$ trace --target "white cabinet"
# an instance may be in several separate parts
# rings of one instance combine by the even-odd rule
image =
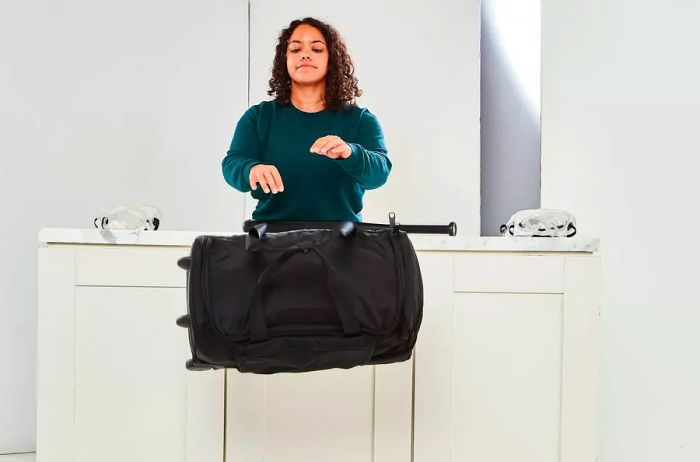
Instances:
[[[414,458],[415,462],[444,461],[507,462],[515,460],[523,462],[592,462],[596,460],[597,402],[597,340],[599,257],[575,255],[543,255],[480,253],[419,253],[426,289],[424,318],[415,356],[415,407]]]
[[[229,371],[188,372],[183,365],[190,355],[185,329],[175,326],[175,319],[186,312],[185,273],[176,266],[177,259],[189,253],[189,246],[163,233],[164,245],[117,245],[51,244],[39,250],[39,347],[37,462],[149,461],[216,462],[372,461],[377,462],[512,462],[595,462],[597,405],[597,340],[599,257],[589,252],[504,252],[464,250],[451,240],[449,251],[440,251],[440,244],[416,245],[423,275],[425,295],[424,319],[413,359],[402,363],[299,374],[252,375]]]
[[[411,460],[412,361],[381,367],[373,366],[299,374],[255,375],[220,371],[188,372],[183,365],[190,356],[186,330],[176,326],[175,319],[186,312],[185,272],[176,266],[177,259],[188,254],[188,247],[130,246],[51,246],[40,249],[39,355],[37,462],[109,462],[166,460],[172,462],[214,462],[227,461],[295,461],[326,460],[359,462]]]
[[[260,376],[229,371],[227,385],[227,461],[303,462],[312,461],[356,462],[367,461],[397,462],[410,460],[411,447],[412,373],[412,360],[391,365],[358,367],[347,370],[330,370],[299,374],[279,374]]]
[[[221,461],[223,456],[224,396],[224,371],[197,373],[186,371],[184,362],[190,355],[185,331],[175,325],[175,319],[186,311],[184,273],[168,270],[186,250],[169,248],[57,247],[39,249],[38,409],[37,462],[109,462],[166,460],[171,461]]]
[[[139,449],[136,459],[147,460],[163,459],[174,461],[185,461],[186,407],[186,374],[182,370],[182,359],[187,357],[186,341],[182,333],[172,328],[172,319],[183,309],[182,290],[169,288],[117,287],[82,287],[75,290],[75,432],[75,461],[86,462],[100,460],[105,462],[133,460],[134,447]],[[118,384],[116,393],[108,391]]]

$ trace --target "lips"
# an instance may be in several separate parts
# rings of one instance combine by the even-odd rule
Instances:
[[[296,69],[305,68],[315,68],[315,66],[307,64],[303,64],[305,65],[301,65]]]

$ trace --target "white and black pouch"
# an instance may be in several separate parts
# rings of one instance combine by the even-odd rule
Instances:
[[[500,228],[502,236],[509,237],[513,236],[528,237],[573,237],[576,233],[576,218],[570,213],[562,210],[552,209],[541,209],[535,209],[521,210],[512,215],[506,224],[502,224]]]

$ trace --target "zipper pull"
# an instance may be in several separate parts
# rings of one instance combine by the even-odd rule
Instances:
[[[394,212],[390,212],[389,215],[389,226],[392,230],[396,230],[397,226],[397,224],[395,218],[395,214]]]

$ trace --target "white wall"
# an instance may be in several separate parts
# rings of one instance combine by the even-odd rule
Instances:
[[[36,297],[37,233],[41,227],[90,227],[94,216],[101,207],[140,202],[160,207],[164,215],[162,229],[239,230],[243,216],[243,198],[226,185],[219,170],[239,116],[247,108],[247,2],[243,0],[210,0],[202,3],[183,0],[123,0],[72,0],[66,3],[47,0],[1,0],[0,5],[0,234],[0,350],[4,354],[0,374],[0,453],[31,451],[35,445]]]
[[[483,0],[482,4],[481,61],[481,235],[488,236],[500,235],[500,225],[507,222],[511,215],[519,210],[538,208],[540,204],[540,66],[541,30],[540,0]]]
[[[221,177],[220,162],[228,148],[236,122],[248,106],[248,2],[244,0],[173,1],[45,0],[3,0],[0,4],[0,199],[1,253],[4,263],[0,271],[0,348],[6,360],[0,370],[0,453],[30,451],[34,449],[36,356],[36,234],[41,227],[90,227],[97,210],[108,205],[143,203],[159,206],[164,212],[163,229],[190,229],[206,231],[239,230],[244,214],[244,196],[228,187]],[[336,25],[348,43],[365,96],[359,101],[380,117],[395,168],[385,187],[367,194],[365,220],[385,222],[387,212],[394,210],[402,223],[458,223],[461,235],[479,235],[479,1],[316,1],[288,2],[252,0],[250,105],[265,99],[276,36],[292,19],[314,14]]]
[[[697,131],[700,124],[700,1],[607,0],[543,2],[542,206],[568,208],[578,217],[581,235],[603,237],[604,304],[602,308],[602,357],[600,462],[695,462],[700,460],[700,334],[700,307],[697,278],[700,249],[694,241],[700,222],[698,211],[700,138]]]
[[[480,235],[479,213],[479,78],[480,0],[459,1],[445,0],[418,1],[376,0],[339,1],[303,0],[284,2],[272,0],[256,0],[251,3],[251,105],[269,98],[266,94],[278,34],[294,19],[315,16],[334,25],[345,40],[355,65],[360,87],[365,93],[357,102],[376,114],[383,128],[393,165],[393,170],[385,186],[365,193],[364,221],[386,223],[388,211],[396,212],[398,221],[407,224],[445,224],[456,220],[460,235]]]

